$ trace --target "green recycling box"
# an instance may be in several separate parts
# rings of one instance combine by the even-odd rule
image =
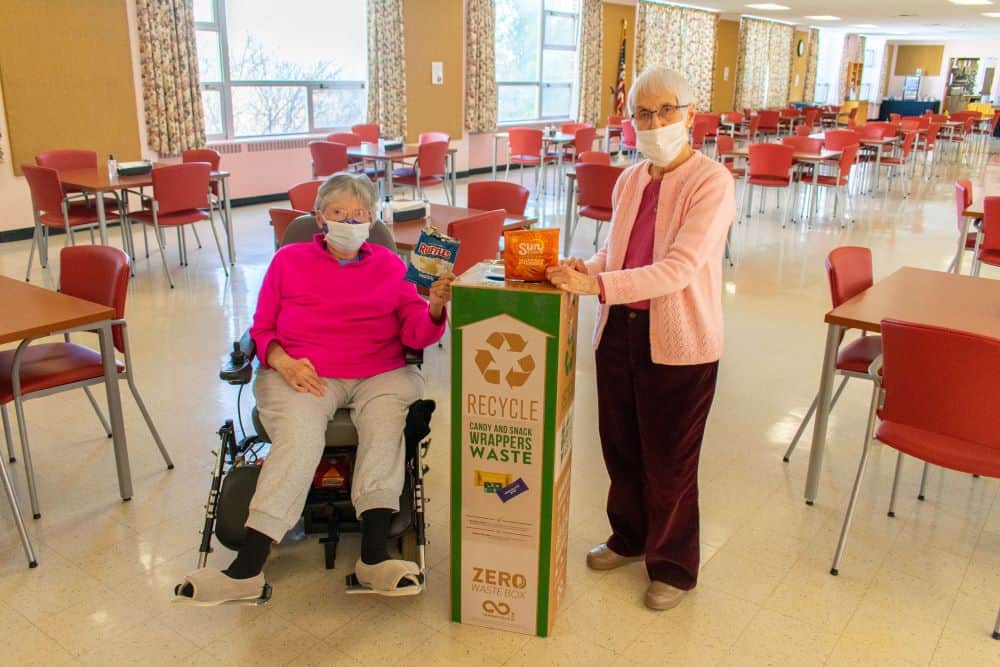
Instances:
[[[453,285],[452,328],[451,575],[452,620],[459,622],[542,636],[549,634],[565,583],[567,550],[578,299],[544,283],[515,283],[488,279],[490,264],[483,263],[463,274]]]

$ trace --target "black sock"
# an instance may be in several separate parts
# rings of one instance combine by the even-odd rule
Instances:
[[[222,572],[234,579],[246,579],[254,577],[261,573],[264,564],[269,554],[272,541],[270,537],[251,528],[247,528],[245,540],[238,552],[237,556],[227,569]]]
[[[361,559],[365,564],[372,565],[388,560],[387,542],[393,510],[386,508],[378,508],[365,511],[360,515],[361,523],[362,542],[361,549]]]

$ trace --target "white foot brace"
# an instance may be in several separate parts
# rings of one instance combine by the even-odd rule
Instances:
[[[350,576],[347,594],[370,593],[391,597],[418,595],[423,589],[422,577],[419,566],[415,562],[395,559],[390,559],[374,565],[365,564],[359,557],[356,563],[354,578],[360,587],[352,587]]]
[[[270,598],[270,585],[266,583],[263,573],[248,579],[234,579],[226,575],[221,571],[204,568],[187,575],[184,582],[175,588],[174,603],[198,606],[215,606],[228,603],[263,604]],[[179,594],[186,583],[193,587],[193,593],[191,597]]]

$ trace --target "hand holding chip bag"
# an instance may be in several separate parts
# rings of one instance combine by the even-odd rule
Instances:
[[[535,282],[540,282],[546,280],[546,268],[558,265],[559,229],[541,229],[537,230],[518,230],[504,232],[505,243],[504,258],[506,280],[517,280]]]

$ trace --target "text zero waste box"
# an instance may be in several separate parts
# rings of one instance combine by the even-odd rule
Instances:
[[[485,279],[489,264],[480,264],[462,275],[453,286],[452,327],[452,413],[451,580],[452,620],[464,623],[543,636],[550,632],[564,586],[566,570],[578,299],[544,283],[509,283]]]

